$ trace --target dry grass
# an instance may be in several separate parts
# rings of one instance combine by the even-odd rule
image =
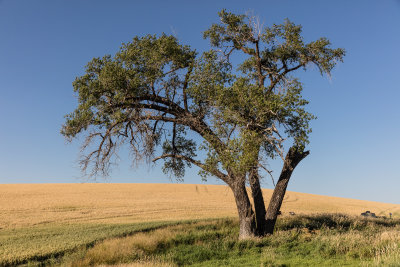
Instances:
[[[100,265],[97,267],[172,267],[176,266],[172,264],[148,260],[150,261],[143,261],[126,264],[107,265]]]
[[[230,190],[227,186],[211,185],[173,184],[92,184],[14,184],[0,185],[0,228],[6,229],[53,223],[125,223],[151,221],[194,219],[223,217],[236,216],[236,209],[234,200]],[[284,213],[290,211],[309,214],[316,213],[344,213],[352,215],[358,215],[367,209],[380,215],[387,215],[391,211],[397,218],[400,214],[400,205],[316,195],[292,192],[287,192],[282,209]],[[264,189],[264,195],[267,202],[270,198],[272,190]]]
[[[130,262],[152,266],[185,266],[194,264],[196,266],[363,266],[400,266],[400,220],[366,219],[355,216],[350,216],[335,214],[320,214],[322,215],[286,216],[280,219],[275,235],[243,241],[237,240],[238,228],[236,219],[222,219],[210,221],[202,221],[185,224],[168,226],[154,231],[142,232],[126,237],[110,239],[100,242],[67,265],[73,267],[97,266],[103,264],[124,264]]]
[[[120,238],[107,240],[95,247],[89,250],[86,255],[87,258],[74,266],[90,266],[97,265],[100,263],[106,262],[109,264],[115,264],[121,262],[128,262],[142,259],[147,254],[152,254],[156,251],[158,244],[166,241],[173,237],[172,232],[164,229],[158,229],[153,236],[145,233],[137,233],[134,237]]]
[[[166,262],[152,258],[149,258],[145,255],[152,255],[160,248],[160,244],[165,244],[179,233],[184,232],[187,225],[176,225],[174,226],[168,227],[155,230],[150,233],[144,232],[140,232],[134,235],[126,237],[117,238],[106,240],[92,248],[88,250],[83,259],[77,261],[72,264],[73,267],[90,266],[97,266],[106,263],[110,265],[117,264],[124,262],[135,262],[133,266],[176,266]],[[200,222],[195,225],[207,225],[207,222]]]

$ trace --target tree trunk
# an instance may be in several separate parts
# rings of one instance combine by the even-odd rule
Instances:
[[[234,195],[239,217],[239,239],[245,239],[256,236],[255,229],[255,218],[253,210],[250,202],[248,196],[245,185],[245,181],[243,178],[243,181],[235,184],[231,187]]]
[[[301,160],[305,158],[309,153],[309,151],[300,151],[293,147],[291,147],[288,152],[286,156],[282,170],[278,181],[273,192],[268,208],[266,216],[267,225],[266,234],[273,234],[274,229],[278,214],[282,204],[284,196],[286,192],[287,186],[291,176],[295,168]]]
[[[259,178],[258,171],[256,168],[250,173],[249,177],[249,181],[252,193],[252,197],[254,202],[254,208],[256,220],[255,219],[256,227],[256,235],[259,236],[265,236],[267,227],[266,222],[266,212],[264,200],[261,188]]]

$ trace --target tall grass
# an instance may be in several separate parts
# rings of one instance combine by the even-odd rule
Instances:
[[[237,240],[238,232],[237,220],[227,219],[170,226],[144,233],[138,233],[128,237],[107,240],[89,249],[78,258],[65,264],[72,266],[116,265],[132,263],[159,266],[400,266],[400,220],[364,219],[342,215],[327,215],[283,217],[279,220],[276,233],[271,236],[241,241]]]

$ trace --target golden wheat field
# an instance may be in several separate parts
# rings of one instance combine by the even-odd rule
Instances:
[[[236,216],[236,208],[232,193],[228,187],[220,185],[170,184],[124,184],[87,183],[83,184],[8,184],[0,186],[0,229],[15,228],[57,223],[126,223],[135,222],[211,218]],[[344,213],[352,215],[358,215],[366,210],[388,216],[389,212],[393,213],[396,218],[400,215],[400,205],[325,196],[293,192],[287,192],[282,208],[283,213],[291,211],[304,214],[319,213]],[[272,190],[264,189],[264,196],[267,203],[272,193]]]

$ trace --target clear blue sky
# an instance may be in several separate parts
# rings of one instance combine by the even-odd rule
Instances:
[[[128,42],[136,35],[168,33],[176,35],[183,42],[200,51],[208,50],[208,42],[202,39],[202,32],[218,20],[217,12],[223,8],[242,13],[251,10],[266,24],[282,23],[285,17],[303,26],[304,38],[309,41],[325,36],[331,40],[334,47],[344,47],[347,51],[345,61],[336,68],[331,78],[321,77],[317,71],[299,75],[304,83],[304,94],[310,101],[309,110],[319,118],[312,122],[313,131],[309,148],[312,152],[297,168],[289,185],[289,190],[319,194],[396,203],[400,203],[400,134],[399,86],[400,68],[400,1],[393,0],[379,1],[319,1],[153,1],[45,0],[0,0],[0,183],[42,183],[79,182],[84,181],[77,166],[79,143],[67,144],[59,133],[65,115],[73,110],[77,103],[71,84],[75,77],[83,74],[84,65],[94,57],[115,53],[123,42]],[[111,182],[170,182],[158,165],[149,168],[145,165],[132,170],[127,153],[123,152],[120,164],[106,181]],[[187,171],[185,183],[202,183],[195,169]],[[270,187],[272,183],[267,178],[263,187]],[[218,183],[214,178],[208,183]]]

